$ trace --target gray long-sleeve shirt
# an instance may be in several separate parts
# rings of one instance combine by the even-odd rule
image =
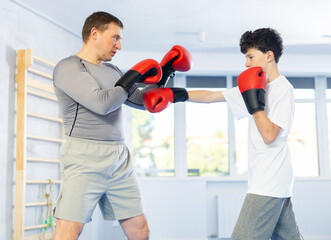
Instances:
[[[115,84],[123,74],[117,67],[109,63],[104,63],[100,65],[96,65],[85,61],[76,56],[71,56],[60,61],[56,66],[54,70],[54,87],[55,93],[58,99],[60,110],[63,118],[66,135],[79,138],[108,141],[120,141],[124,140],[124,133],[121,107],[123,103],[132,107],[145,110],[142,101],[142,96],[144,92],[150,88],[156,87],[156,85],[151,85],[141,90],[137,88],[128,99],[128,93],[121,87],[115,87]]]

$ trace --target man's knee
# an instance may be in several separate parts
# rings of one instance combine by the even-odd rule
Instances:
[[[150,231],[148,225],[146,224],[147,225],[143,228],[142,233],[142,239],[147,240],[149,239],[150,235]]]
[[[145,217],[144,215],[140,215],[140,216],[128,219],[122,220],[120,222],[123,229],[128,239],[129,240],[148,240],[150,235],[149,227]]]
[[[83,223],[74,222],[60,219],[58,219],[56,223],[56,227],[54,236],[54,240],[77,240],[81,233],[83,229],[84,225]]]
[[[145,224],[141,226],[142,227],[136,229],[136,233],[134,234],[134,238],[131,240],[148,240],[150,235],[150,231],[147,223],[145,223]]]

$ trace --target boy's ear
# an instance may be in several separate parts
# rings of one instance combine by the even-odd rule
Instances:
[[[269,50],[268,52],[267,50],[267,61],[270,62],[274,60],[274,55],[273,51]]]

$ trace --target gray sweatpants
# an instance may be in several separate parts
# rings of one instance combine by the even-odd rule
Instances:
[[[297,225],[292,207],[291,198],[277,198],[252,194],[247,194],[238,219],[232,235],[232,240],[270,240],[268,239],[277,240],[299,240],[301,239],[299,230]]]

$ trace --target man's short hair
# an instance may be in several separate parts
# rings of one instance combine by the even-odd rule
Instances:
[[[273,52],[276,63],[278,63],[279,59],[281,56],[283,52],[283,43],[282,39],[280,35],[275,29],[269,28],[261,28],[254,31],[247,31],[241,36],[240,43],[240,49],[243,54],[246,54],[249,49],[251,48],[255,48],[259,50],[264,53],[268,51],[272,51]]]
[[[111,14],[106,12],[98,11],[99,12],[95,12],[88,17],[85,21],[84,25],[82,29],[82,39],[85,44],[89,38],[92,28],[94,27],[101,31],[105,31],[110,23],[114,23],[118,25],[119,27],[123,28],[123,23],[116,17]]]

